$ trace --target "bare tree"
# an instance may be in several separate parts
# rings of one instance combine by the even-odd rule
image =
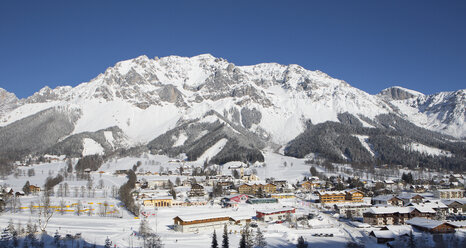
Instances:
[[[34,203],[32,200],[29,205],[29,209],[32,216],[34,213]]]
[[[93,214],[93,205],[89,205],[88,214],[90,216],[94,215]]]
[[[81,198],[84,198],[86,189],[84,186],[81,186]]]
[[[82,211],[82,204],[80,200],[79,200],[77,204],[76,205],[76,212],[79,217]]]
[[[109,208],[109,205],[107,201],[104,201],[103,205],[102,203],[103,207],[103,216],[106,216]]]
[[[74,189],[74,197],[78,197],[79,193],[79,189],[78,186],[75,186]]]
[[[17,208],[18,203],[17,200],[17,196],[16,198],[13,194],[13,196],[9,196],[5,197],[5,201],[7,204],[11,212],[11,213],[15,213]]]
[[[42,197],[39,198],[38,207],[38,221],[40,230],[44,233],[46,233],[46,228],[48,224],[50,219],[52,218],[54,211],[54,210],[50,205],[50,198],[48,194],[44,193]]]
[[[90,178],[89,176],[88,181],[86,185],[88,192],[88,197],[91,197],[91,191],[93,187],[93,181],[91,177]]]
[[[66,198],[69,194],[69,187],[67,183],[65,181],[64,186],[64,195]]]
[[[63,215],[65,211],[66,205],[63,199],[61,199],[60,202],[60,211],[61,215]]]
[[[17,208],[21,206],[21,201],[19,197],[15,197],[16,199],[15,198],[16,203],[16,207],[15,212],[19,209]]]
[[[59,197],[63,197],[63,193],[64,191],[62,183],[61,185],[60,183],[57,191],[57,196]]]
[[[112,197],[112,198],[116,198],[118,194],[118,190],[117,186],[113,185],[111,189]]]

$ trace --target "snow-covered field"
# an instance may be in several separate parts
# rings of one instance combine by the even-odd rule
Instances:
[[[118,247],[141,247],[143,241],[134,233],[138,231],[141,220],[129,213],[113,195],[112,189],[118,188],[127,181],[126,175],[114,175],[115,170],[131,169],[139,160],[141,162],[137,172],[159,172],[162,168],[174,170],[182,165],[202,166],[204,161],[180,162],[166,156],[146,154],[140,157],[129,157],[111,160],[102,165],[98,171],[91,173],[93,191],[86,190],[89,185],[87,180],[78,180],[74,174],[61,183],[62,187],[66,182],[69,190],[67,196],[57,197],[59,186],[55,186],[55,194],[51,199],[51,205],[58,207],[46,229],[48,234],[53,235],[57,230],[61,235],[81,233],[84,240],[91,244],[103,245],[107,236]],[[354,241],[363,242],[368,247],[383,247],[367,236],[370,229],[359,229],[339,221],[332,216],[324,213],[308,202],[297,199],[280,200],[278,204],[261,204],[257,205],[241,204],[234,208],[222,208],[217,204],[209,204],[202,206],[159,208],[157,211],[149,207],[142,209],[148,213],[155,213],[147,218],[150,227],[160,235],[165,248],[186,247],[210,247],[212,232],[202,232],[194,234],[175,232],[172,227],[174,216],[191,214],[196,215],[219,213],[228,213],[255,216],[256,210],[279,208],[283,206],[295,207],[298,215],[304,215],[311,212],[318,213],[319,218],[308,220],[309,228],[298,227],[298,229],[291,228],[286,224],[268,224],[257,222],[263,232],[269,247],[294,247],[299,236],[303,236],[311,247],[346,247],[347,242]],[[261,180],[271,177],[287,180],[294,184],[305,176],[309,176],[310,165],[305,164],[305,160],[288,157],[269,151],[265,155],[265,163],[257,163],[245,170],[256,170]],[[42,186],[48,176],[55,176],[67,167],[65,161],[34,165],[30,167],[20,167],[23,172],[16,176],[11,175],[0,182],[4,185],[10,187],[19,192],[27,180],[32,185]],[[20,223],[24,228],[29,221],[36,224],[38,216],[38,210],[31,211],[28,207],[37,205],[39,195],[19,197],[15,213],[8,211],[0,216],[0,228],[5,227],[11,219],[16,226]],[[230,226],[230,247],[237,247],[240,237],[240,227]],[[169,179],[173,182],[179,177],[183,180],[186,176],[176,176],[140,175],[138,179],[144,178],[148,180]],[[222,173],[227,175],[232,173],[228,166],[240,163],[236,162],[221,166]],[[333,234],[333,237],[314,236],[314,234]],[[58,210],[61,201],[65,206],[63,213]],[[221,242],[222,230],[217,230],[218,241]],[[222,145],[220,140],[209,154]],[[29,169],[34,169],[35,175],[28,176]],[[77,204],[81,205],[80,215],[77,214]],[[341,165],[341,172],[345,169],[345,165]],[[324,168],[316,167],[321,173]],[[103,210],[106,203],[107,209]]]
[[[405,145],[403,148],[407,150],[410,150],[415,151],[429,155],[436,156],[443,156],[450,157],[452,156],[451,152],[443,150],[437,148],[431,147],[418,143],[410,143],[409,145]]]

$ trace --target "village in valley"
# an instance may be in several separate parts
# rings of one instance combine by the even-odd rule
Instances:
[[[299,159],[284,156],[274,152],[267,152],[265,161],[253,163],[231,162],[222,165],[212,164],[207,161],[187,161],[183,159],[145,153],[132,157],[108,157],[104,160],[101,155],[91,155],[80,158],[49,156],[17,162],[11,174],[2,176],[0,225],[1,229],[1,247],[22,247],[38,245],[55,247],[209,247],[214,239],[220,244],[226,239],[230,247],[306,247],[299,244],[317,247],[464,247],[466,239],[466,199],[464,194],[465,178],[463,174],[406,169],[400,166],[378,166],[371,172],[364,172],[345,164],[337,164],[311,158]]]

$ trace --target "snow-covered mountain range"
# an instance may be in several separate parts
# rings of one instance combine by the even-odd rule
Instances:
[[[192,145],[204,135],[221,126],[224,130],[222,138],[234,137],[236,133],[253,140],[239,139],[237,143],[263,148],[284,146],[306,130],[307,123],[317,124],[329,121],[340,122],[339,114],[346,113],[356,117],[366,128],[376,128],[372,122],[379,115],[392,114],[423,128],[452,136],[457,139],[464,139],[466,135],[465,116],[466,90],[428,95],[399,87],[386,89],[376,95],[369,94],[350,85],[344,81],[333,78],[322,72],[307,70],[298,65],[282,65],[274,63],[266,63],[248,66],[237,66],[224,59],[205,54],[189,58],[176,56],[150,59],[146,56],[120,62],[88,82],[73,87],[65,86],[51,89],[47,86],[26,99],[17,99],[15,95],[0,88],[0,143],[11,143],[12,137],[4,134],[25,126],[40,133],[46,123],[54,123],[57,115],[64,115],[69,120],[64,131],[41,148],[23,147],[28,152],[44,152],[56,145],[73,141],[73,147],[77,139],[82,141],[77,150],[84,150],[85,146],[97,147],[96,151],[101,152],[118,147],[129,147],[151,143],[154,147],[183,147],[186,141]],[[170,132],[172,136],[170,141],[164,145],[154,144],[154,140],[166,136]],[[37,118],[52,108],[56,112],[47,117]],[[197,126],[196,132],[186,133],[193,124]],[[32,120],[43,121],[34,127]],[[20,123],[28,118],[28,125]],[[63,147],[58,150],[64,153]],[[178,152],[187,152],[182,149]]]

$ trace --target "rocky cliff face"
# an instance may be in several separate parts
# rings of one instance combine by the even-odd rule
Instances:
[[[389,88],[388,88],[381,91],[378,95],[383,97],[387,97],[388,99],[397,100],[404,100],[417,97],[419,96],[423,96],[423,94],[419,92],[411,90],[397,86]]]
[[[19,100],[16,96],[16,95],[7,91],[2,88],[0,88],[0,118],[4,115],[9,112],[17,106]]]
[[[165,137],[169,132],[173,133],[172,140],[179,140],[179,147],[184,146],[179,129],[188,122],[195,126],[215,111],[215,121],[210,116],[207,121],[223,123],[220,133],[205,140],[218,141],[224,138],[232,142],[223,146],[249,150],[255,159],[259,157],[256,152],[265,147],[276,147],[285,145],[306,130],[309,123],[316,125],[330,121],[347,125],[357,123],[365,128],[377,128],[379,115],[393,115],[408,121],[420,127],[449,134],[459,138],[464,137],[466,133],[464,125],[464,91],[441,93],[429,96],[399,87],[390,88],[377,95],[372,95],[351,86],[344,81],[333,78],[322,72],[307,70],[298,65],[282,65],[274,63],[267,63],[248,66],[237,66],[223,59],[206,54],[189,58],[176,56],[150,59],[146,56],[120,62],[88,82],[74,87],[65,86],[52,89],[46,87],[28,98],[19,100],[7,93],[0,91],[0,126],[7,128],[16,122],[50,108],[63,108],[79,114],[70,133],[62,136],[61,141],[72,136],[68,141],[81,142],[77,137],[96,138],[106,151],[110,146],[102,140],[106,136],[96,135],[102,130],[113,127],[118,130],[119,146],[132,146],[150,143],[152,148],[160,149],[155,140],[163,140],[165,144],[170,144]],[[162,150],[187,152],[187,149],[172,149],[164,145]],[[197,145],[196,155],[208,148]],[[255,137],[246,143],[244,136]],[[211,128],[204,128],[204,132],[213,132]],[[64,150],[54,146],[54,151]],[[74,146],[68,142],[67,147]]]

